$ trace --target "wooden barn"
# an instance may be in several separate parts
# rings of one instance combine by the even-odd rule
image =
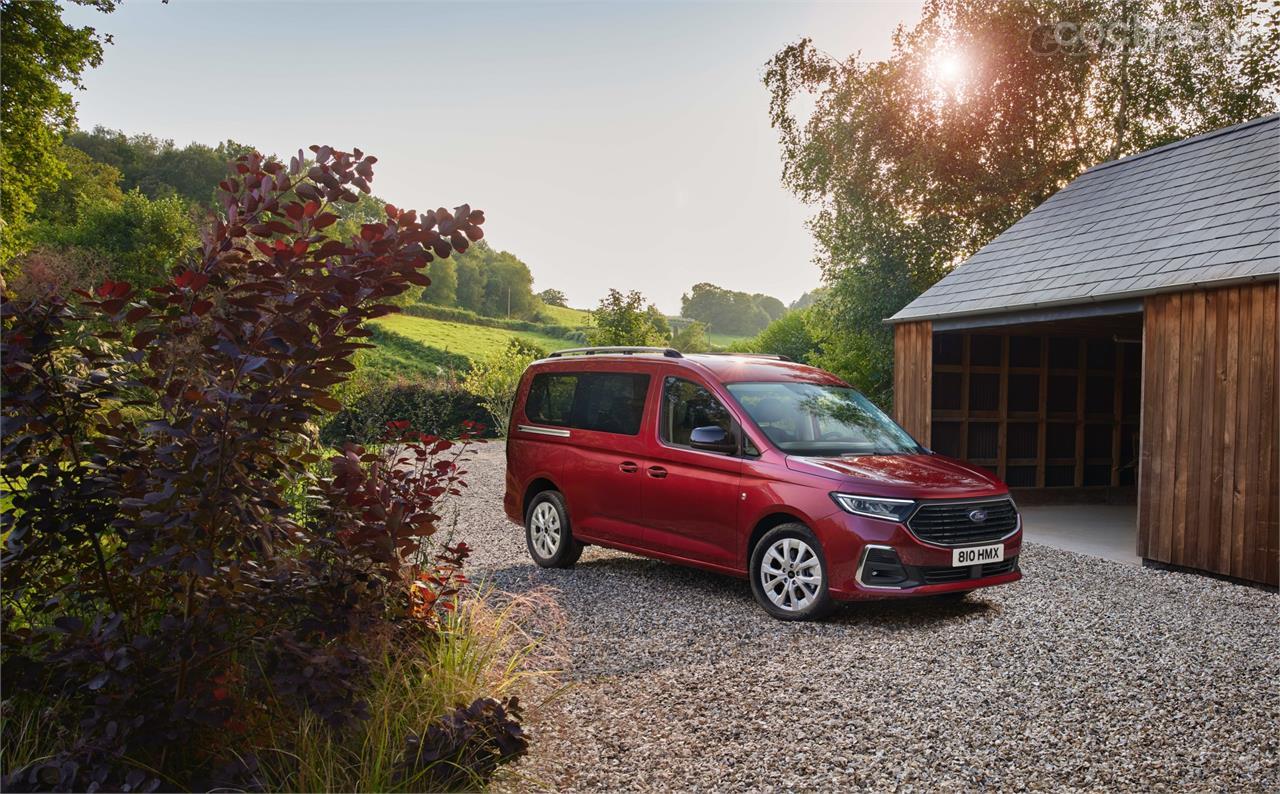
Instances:
[[[895,415],[926,446],[990,469],[1007,481],[1021,503],[1130,505],[1138,556],[1147,563],[1192,569],[1274,586],[1280,578],[1280,463],[1277,459],[1277,323],[1280,264],[1280,115],[1273,115],[1093,167],[1043,203],[888,320],[895,325]]]

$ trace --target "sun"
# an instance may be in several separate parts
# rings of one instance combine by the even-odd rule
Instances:
[[[965,81],[968,71],[968,64],[963,52],[947,48],[938,50],[930,59],[928,69],[930,77],[938,87],[949,90],[954,90],[960,87]]]

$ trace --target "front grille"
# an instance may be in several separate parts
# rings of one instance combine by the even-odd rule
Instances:
[[[976,566],[954,567],[922,567],[918,570],[925,584],[942,584],[982,578],[1008,573],[1017,569],[1017,558],[1014,557],[1004,561]]]
[[[1010,498],[991,501],[946,502],[925,502],[915,512],[906,524],[920,540],[946,546],[959,546],[998,540],[1010,535],[1017,528],[1018,518],[1016,508]],[[976,510],[986,511],[986,518],[981,521],[973,521],[969,515]]]

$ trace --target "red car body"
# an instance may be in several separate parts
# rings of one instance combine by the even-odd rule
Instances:
[[[1017,559],[1022,539],[1021,519],[1003,539],[1005,564],[988,574],[985,566],[958,569],[966,578],[956,578],[952,545],[924,541],[904,523],[852,514],[840,508],[831,495],[838,492],[951,505],[1008,499],[1008,487],[985,470],[921,449],[918,453],[824,458],[790,456],[772,442],[725,386],[732,383],[801,382],[848,387],[834,375],[812,367],[762,357],[671,354],[578,355],[535,361],[521,379],[507,441],[505,512],[512,521],[523,524],[530,502],[541,490],[554,489],[563,493],[577,540],[736,576],[747,577],[754,542],[772,527],[789,522],[801,522],[817,536],[827,561],[830,596],[839,600],[916,596],[968,591],[1021,579]],[[651,375],[638,435],[542,426],[524,412],[532,377],[539,372],[566,373],[620,372]],[[673,446],[660,441],[656,425],[664,379],[675,376],[701,385],[724,403],[759,455],[730,455]],[[891,547],[911,576],[894,586],[877,586],[858,574],[868,548]]]

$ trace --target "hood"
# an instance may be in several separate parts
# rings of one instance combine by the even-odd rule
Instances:
[[[1007,493],[1008,487],[995,476],[979,468],[945,456],[919,454],[915,455],[870,455],[843,457],[814,457],[788,456],[786,465],[793,470],[844,482],[849,489],[874,496],[913,498],[939,498],[993,495]]]

